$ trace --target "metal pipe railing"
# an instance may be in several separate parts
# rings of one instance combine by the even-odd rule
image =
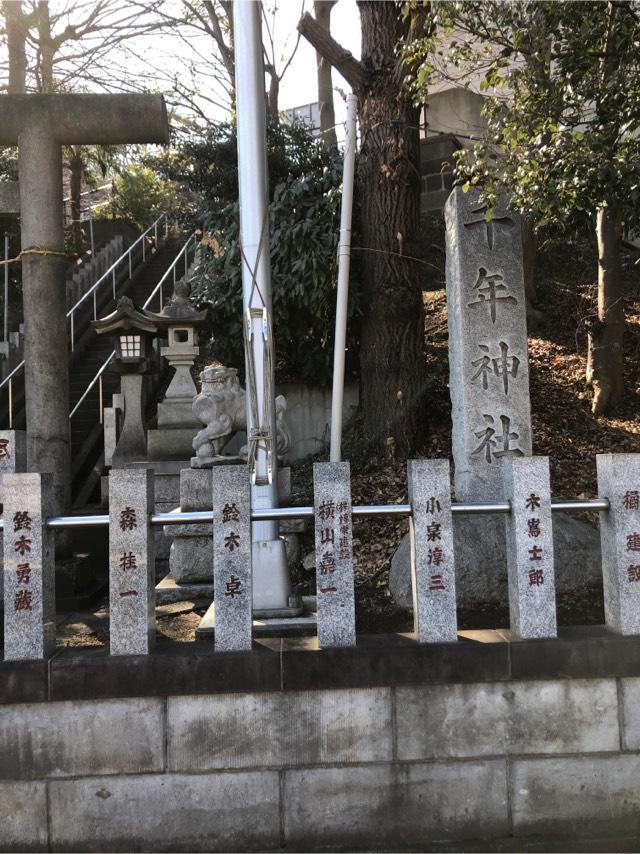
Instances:
[[[174,272],[182,257],[184,256],[185,273],[188,268],[188,255],[192,247],[195,252],[195,245],[196,233],[194,232],[187,240],[174,259],[144,304],[143,309],[147,308],[159,290],[160,292],[160,309],[163,303],[162,288],[164,283],[173,270]],[[102,383],[102,377],[106,369],[116,355],[114,350],[100,368],[87,387],[69,414],[70,421],[86,398],[91,390],[97,382]],[[102,387],[100,384],[99,418],[102,423]]]
[[[150,516],[150,524],[156,526],[184,524],[205,524],[213,522],[213,509],[204,511],[174,512],[154,514]],[[278,521],[313,517],[315,509],[311,506],[254,509],[251,513],[251,521]],[[54,529],[62,528],[105,527],[109,525],[109,515],[100,515],[53,517],[47,521],[47,527]],[[551,502],[551,510],[555,512],[578,511],[594,511],[605,512],[610,509],[609,499],[600,497],[592,499],[560,500]],[[410,504],[392,505],[361,505],[352,507],[353,517],[371,517],[382,516],[387,517],[408,516],[412,514]],[[505,514],[511,512],[511,503],[507,501],[487,503],[452,503],[451,508],[453,514],[485,514],[496,513]],[[0,529],[4,528],[4,520],[0,520]]]
[[[173,286],[176,282],[177,266],[181,258],[184,256],[184,278],[188,274],[188,258],[189,252],[193,249],[195,255],[197,233],[193,232],[189,237],[170,266],[166,271],[143,305],[143,309],[147,309],[155,297],[159,292],[159,310],[162,311],[163,305],[163,290],[164,284],[169,275],[173,274]]]
[[[164,220],[164,238],[166,239],[169,229],[168,214],[164,211],[146,230],[99,278],[92,286],[75,304],[66,314],[70,322],[70,329],[71,351],[74,351],[76,333],[75,324],[75,311],[88,297],[92,295],[94,305],[93,310],[94,320],[97,319],[97,298],[96,291],[99,286],[110,277],[114,301],[116,297],[116,268],[125,261],[128,265],[128,275],[130,279],[133,274],[133,252],[142,241],[144,259],[144,239],[153,231],[157,246],[158,227]],[[0,383],[0,391],[8,385],[9,403],[9,429],[13,429],[13,381],[16,374],[25,367],[24,358]],[[95,383],[102,374],[103,370],[113,357],[113,353],[98,372],[83,395],[69,415],[70,419]]]
[[[114,349],[105,361],[89,384],[86,389],[69,414],[69,420],[71,420],[82,404],[95,384],[100,381],[105,370],[116,355],[116,351]],[[102,390],[100,396],[100,419],[102,419]]]
[[[127,261],[130,275],[131,275],[133,265],[132,261],[134,253],[141,243],[143,252],[143,261],[145,257],[145,242],[148,236],[153,232],[155,240],[157,238],[158,226],[163,220],[167,220],[167,213],[163,212],[99,278],[90,289],[85,292],[82,296],[67,313],[67,317],[70,318],[71,328],[71,349],[73,353],[75,344],[74,325],[74,313],[89,297],[93,297],[93,319],[97,321],[97,289],[110,278],[114,301],[116,297],[116,270],[125,260]]]

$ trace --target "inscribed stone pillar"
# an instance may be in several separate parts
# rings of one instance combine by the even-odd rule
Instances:
[[[452,434],[456,497],[464,501],[486,501],[505,498],[503,465],[507,458],[531,455],[532,444],[529,393],[526,316],[520,217],[506,207],[506,199],[502,196],[490,221],[475,189],[466,193],[455,187],[445,206],[447,265],[446,275],[449,337],[450,381],[453,428]]]
[[[520,638],[548,638],[557,636],[553,539],[549,466],[548,457],[510,458],[505,470],[507,491],[513,509],[506,519],[508,584],[511,628]]]
[[[317,606],[318,640],[321,647],[351,646],[356,644],[354,578],[352,536],[352,512],[350,482],[350,467],[348,462],[315,463],[313,468]]]
[[[4,530],[3,544],[4,558],[4,655],[6,660],[25,659],[41,659],[50,655],[55,647],[55,588],[54,533],[45,527],[46,520],[53,515],[54,497],[53,475],[49,474],[27,473],[23,474],[3,474],[2,479]]]
[[[411,507],[411,550],[414,626],[417,639],[422,643],[448,642],[457,640],[457,628],[453,534],[450,492],[450,469],[448,460],[422,460],[408,460],[408,478],[409,500]]]
[[[640,634],[640,454],[601,454],[596,457],[597,466],[598,494],[609,499],[610,510],[600,514],[600,520],[605,620],[608,627],[623,635]]]
[[[144,468],[131,469],[112,469],[109,478],[109,605],[110,651],[112,655],[145,655],[152,649],[155,639],[155,578],[154,543],[149,519],[154,509],[154,487],[153,470]]]
[[[250,650],[252,646],[252,562],[250,481],[248,468],[244,465],[216,466],[211,470],[213,503],[213,564],[215,611],[215,629],[214,642],[216,650]]]
[[[0,432],[0,475],[11,473],[26,471],[26,431],[5,430]],[[3,594],[3,583],[2,562],[0,559],[0,598]],[[3,532],[0,530],[0,558],[2,553]],[[0,485],[0,506],[2,503],[2,491]]]
[[[26,471],[26,431],[4,430],[0,432],[0,475],[10,473],[22,472]]]

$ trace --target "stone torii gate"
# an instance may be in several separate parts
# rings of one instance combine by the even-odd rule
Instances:
[[[64,280],[65,263],[62,199],[62,145],[165,143],[169,142],[169,129],[164,101],[161,95],[133,94],[107,95],[84,94],[0,95],[0,145],[18,146],[24,312],[25,318],[25,383],[28,471],[54,472],[55,513],[64,513],[70,506],[70,458],[68,342]]]

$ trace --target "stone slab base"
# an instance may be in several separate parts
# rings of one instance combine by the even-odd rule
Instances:
[[[305,613],[301,607],[298,615],[287,617],[283,616],[266,619],[256,615],[253,620],[253,637],[298,637],[314,635],[317,629],[317,618],[315,613]],[[215,636],[215,602],[212,602],[202,620],[195,633],[196,641],[212,642]]]
[[[507,582],[506,534],[504,517],[493,515],[462,515],[453,518],[457,603],[458,607],[473,607],[480,603],[503,604],[508,601]],[[553,535],[557,597],[565,595],[581,595],[591,587],[602,586],[601,556],[599,531],[587,523],[565,513],[553,513]],[[391,595],[397,604],[408,609],[412,608],[410,553],[410,542],[408,533],[402,540],[392,559],[389,583]]]
[[[164,605],[177,602],[206,600],[210,602],[213,598],[214,592],[213,580],[209,583],[200,583],[196,582],[188,583],[177,583],[170,575],[166,575],[156,586],[156,605]]]

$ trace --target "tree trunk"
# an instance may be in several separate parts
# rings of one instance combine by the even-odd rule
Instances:
[[[26,70],[27,66],[25,44],[27,30],[22,9],[22,0],[3,0],[3,11],[6,23],[7,40],[9,59],[9,71],[8,94],[23,94],[26,90]]]
[[[601,415],[622,399],[624,388],[623,370],[624,362],[624,348],[623,343],[625,322],[620,250],[622,235],[621,223],[609,217],[605,209],[600,209],[597,214],[598,270],[598,318],[589,327],[587,379],[593,386],[594,394],[592,410],[595,415]]]
[[[40,90],[44,93],[52,93],[54,89],[53,66],[53,59],[55,51],[54,45],[51,33],[51,27],[48,0],[41,0],[38,3],[38,22],[39,44],[40,57],[39,58]]]
[[[69,160],[70,178],[71,213],[72,225],[72,236],[75,253],[79,256],[83,255],[84,241],[81,222],[81,191],[84,168],[82,156],[79,152],[74,152]]]
[[[335,127],[335,117],[332,78],[332,67],[330,62],[317,51],[317,68],[318,98],[321,136],[324,147],[328,150],[337,148],[337,139]],[[314,15],[317,21],[326,31],[330,33],[330,20],[332,8],[338,0],[314,0]]]
[[[358,191],[362,221],[362,317],[360,359],[361,404],[367,437],[383,442],[394,441],[396,450],[403,454],[412,451],[422,420],[424,381],[424,312],[419,265],[405,256],[420,257],[419,224],[420,188],[418,123],[419,111],[402,85],[404,71],[395,53],[396,46],[405,29],[395,2],[359,2],[362,28],[362,64],[369,73],[366,87],[359,95],[362,144],[358,162]]]
[[[269,75],[270,82],[267,97],[267,115],[276,125],[279,121],[279,113],[278,109],[280,80],[277,75],[276,69],[272,65],[267,65],[266,69]]]

